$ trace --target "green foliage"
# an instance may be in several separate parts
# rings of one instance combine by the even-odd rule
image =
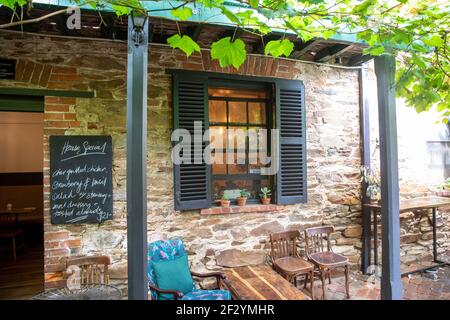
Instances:
[[[249,193],[246,189],[242,189],[241,191],[240,189],[240,197],[246,198],[250,196],[250,191]]]
[[[265,51],[264,51],[266,55],[271,55],[275,57],[278,57],[282,55],[289,57],[292,52],[294,48],[294,45],[291,40],[285,39],[281,40],[277,40],[269,41],[265,47]]]
[[[192,8],[197,8],[200,19],[204,10],[211,10],[226,17],[232,25],[246,32],[262,36],[270,33],[274,29],[285,31],[284,39],[270,41],[265,44],[264,53],[275,57],[288,56],[293,52],[293,41],[296,37],[305,42],[315,38],[327,39],[338,34],[354,34],[359,39],[369,44],[363,53],[374,56],[393,53],[397,58],[396,93],[419,112],[435,108],[441,113],[444,123],[450,116],[450,22],[450,2],[446,0],[285,0],[240,0],[240,6],[229,7],[225,0],[190,0],[185,2],[177,1],[169,4],[166,10],[174,21],[190,19],[194,13]],[[237,69],[246,61],[247,52],[243,41],[234,37],[221,37],[211,45],[211,58],[218,60],[221,67],[232,66]],[[113,9],[118,16],[129,15],[132,9],[150,15],[145,9],[150,1],[134,0],[68,0],[75,5],[88,5],[97,10],[101,10],[107,6]],[[182,50],[188,56],[201,50],[199,46],[190,36],[180,34],[167,39],[170,47]],[[27,4],[27,0],[0,0],[0,4],[14,10]],[[162,2],[162,0],[153,0],[152,2]]]
[[[246,58],[246,51],[244,42],[240,39],[237,39],[231,42],[231,37],[225,37],[211,44],[211,55],[212,59],[219,61],[219,65],[223,68],[225,67],[232,66],[237,69],[245,62]]]
[[[172,16],[181,20],[186,20],[190,18],[193,14],[193,12],[191,8],[187,7],[183,7],[181,8],[175,9],[171,11]]]
[[[269,198],[271,196],[271,192],[270,188],[266,187],[262,187],[264,188],[261,188],[260,193],[261,191],[260,196],[262,198]]]
[[[188,36],[186,35],[179,36],[181,35],[177,34],[167,39],[167,43],[173,48],[177,48],[181,50],[189,57],[194,51],[199,52],[200,52],[200,46]]]

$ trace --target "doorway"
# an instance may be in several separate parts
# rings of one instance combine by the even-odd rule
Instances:
[[[43,97],[29,96],[22,97],[0,95],[0,241],[0,299],[9,299],[28,298],[44,290],[43,201],[43,157],[44,101]]]

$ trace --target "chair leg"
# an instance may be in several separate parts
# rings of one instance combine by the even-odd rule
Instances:
[[[27,250],[24,239],[23,234],[20,235],[21,239],[23,248],[25,254],[27,254]]]
[[[320,270],[321,279],[322,283],[322,300],[326,300],[325,287],[325,281],[326,271],[324,270]]]
[[[16,241],[15,237],[12,237],[12,241],[13,251],[14,262],[16,262]]]
[[[329,284],[331,284],[331,270],[328,271],[328,276]]]
[[[345,265],[345,284],[346,288],[347,298],[350,298],[349,285],[349,278],[348,265]]]
[[[297,287],[297,276],[296,275],[294,276],[293,277],[294,286]]]
[[[310,275],[311,279],[311,295],[313,301],[314,299],[314,270],[312,270]]]
[[[304,289],[306,289],[309,275],[308,274],[308,273],[305,274],[304,285]]]

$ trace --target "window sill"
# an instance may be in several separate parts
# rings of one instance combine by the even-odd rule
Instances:
[[[247,213],[264,213],[269,212],[267,213],[276,212],[281,210],[285,207],[281,205],[272,204],[268,205],[257,204],[253,205],[240,206],[220,207],[214,207],[200,210],[200,215],[221,215],[226,214]]]

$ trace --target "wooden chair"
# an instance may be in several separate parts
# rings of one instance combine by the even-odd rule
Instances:
[[[23,236],[23,230],[18,229],[17,227],[16,214],[12,212],[10,213],[0,213],[0,239],[5,238],[10,238],[12,241],[12,245],[14,261],[15,263],[17,259],[17,250],[22,248],[26,254],[26,248]],[[22,242],[18,246],[16,240],[18,236]]]
[[[350,299],[349,288],[348,263],[348,258],[333,252],[330,243],[330,235],[334,230],[334,226],[322,226],[305,229],[306,253],[308,258],[318,269],[322,283],[322,297],[325,301],[325,277],[328,276],[329,283],[331,284],[331,271],[335,269],[343,267],[345,272],[345,284],[347,296]]]
[[[110,264],[110,258],[107,256],[88,256],[84,257],[69,258],[66,262],[66,268],[69,268],[71,266],[76,266],[80,268],[80,277],[81,285],[98,284],[102,284],[109,285],[109,273],[108,269]]]
[[[306,260],[299,257],[297,249],[297,240],[301,233],[296,230],[294,231],[289,231],[278,233],[270,234],[271,252],[272,267],[289,281],[294,283],[297,287],[297,276],[301,275],[305,275],[304,288],[306,288],[309,276],[310,277],[311,291],[312,298],[314,298],[313,284],[314,274],[314,265]]]

